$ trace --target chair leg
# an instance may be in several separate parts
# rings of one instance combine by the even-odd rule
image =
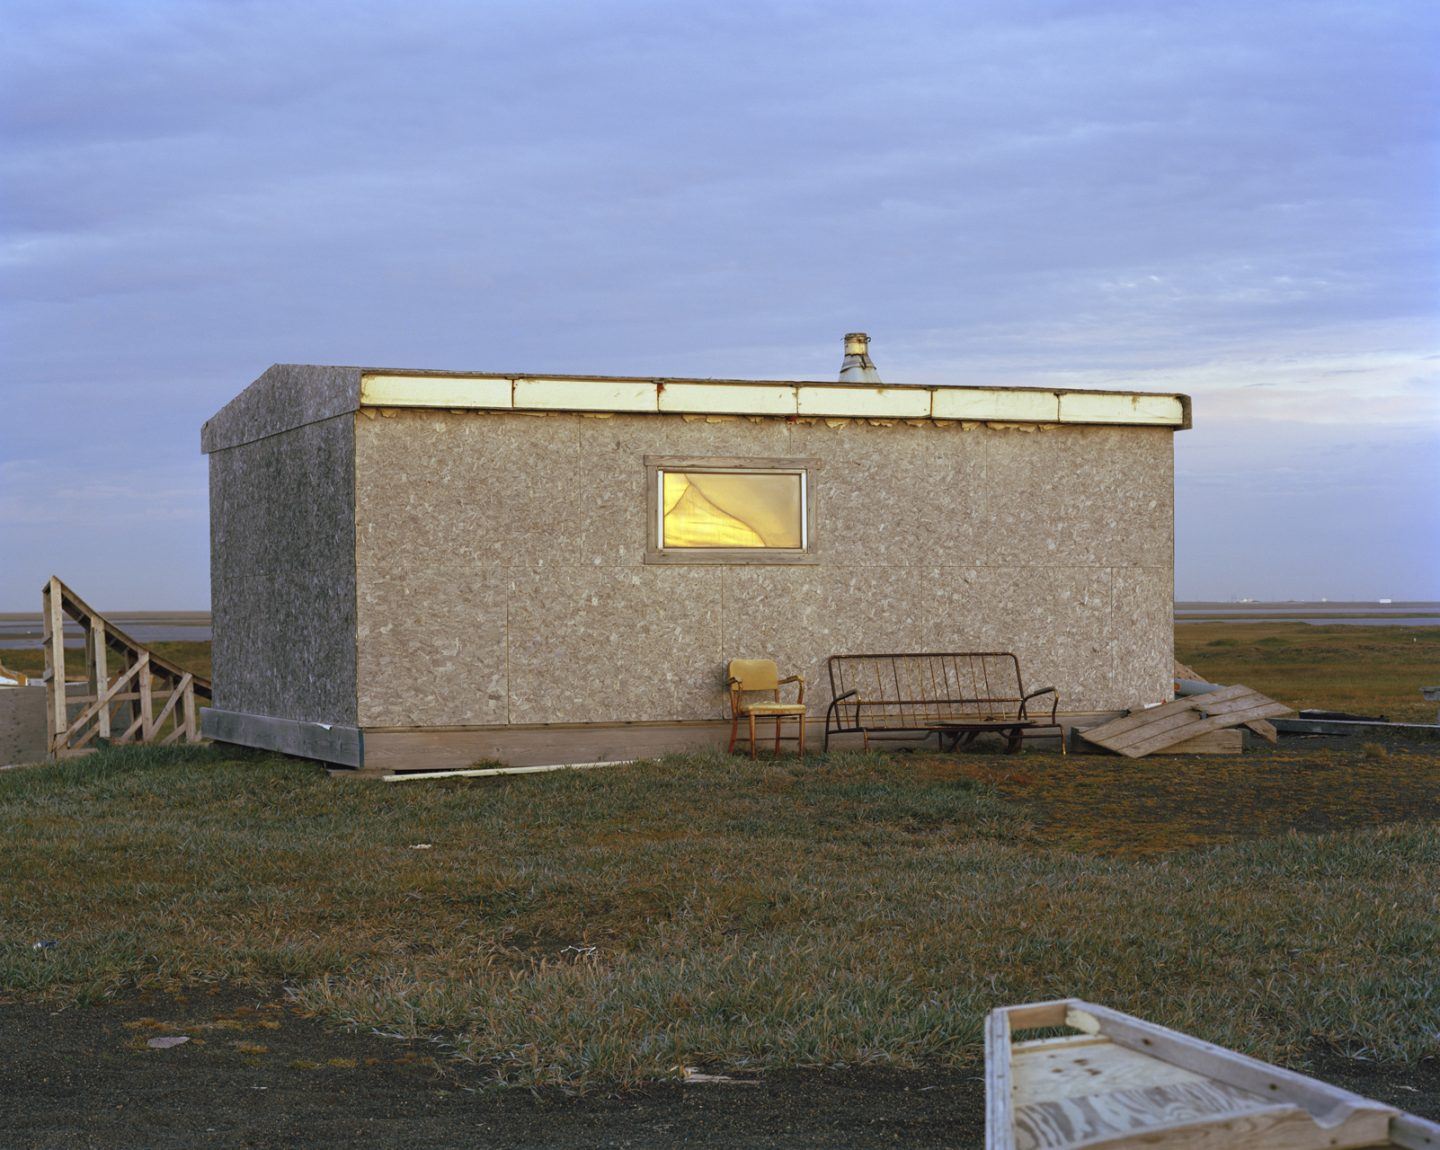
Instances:
[[[727,754],[734,754],[735,746],[737,740],[738,714],[732,712],[732,723]]]
[[[753,761],[756,757],[756,742],[755,717],[752,711],[748,716],[750,756]]]
[[[805,754],[806,746],[806,717],[803,712],[798,716],[799,728],[799,755],[803,758]]]
[[[774,749],[774,753],[777,757],[780,752],[783,717],[777,714],[775,718]]]

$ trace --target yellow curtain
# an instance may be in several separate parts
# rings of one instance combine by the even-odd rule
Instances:
[[[801,527],[801,477],[797,474],[665,472],[663,486],[664,546],[706,548],[801,548],[804,542]]]

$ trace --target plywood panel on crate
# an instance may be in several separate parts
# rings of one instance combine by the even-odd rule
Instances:
[[[1064,1150],[1103,1146],[1119,1150],[1164,1147],[1174,1150],[1335,1150],[1384,1145],[1420,1146],[1440,1128],[1331,1085],[1077,998],[997,1008],[986,1020],[987,1150]],[[1066,1026],[1081,1033],[1065,1037],[1016,1042],[1015,1031]]]

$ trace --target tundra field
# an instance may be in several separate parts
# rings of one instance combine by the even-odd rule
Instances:
[[[1434,1118],[1440,1110],[1440,741],[1419,739],[1284,740],[1240,756],[1119,759],[1100,756],[892,753],[749,759],[697,754],[600,770],[475,781],[343,785],[307,763],[220,748],[107,750],[85,759],[0,776],[0,1128],[28,1130],[33,1145],[72,1144],[89,1129],[64,1120],[65,1085],[210,1102],[216,1146],[252,1120],[227,1107],[238,1082],[345,1138],[427,1130],[426,1145],[445,1145],[447,1106],[468,1124],[464,1145],[653,1145],[807,1145],[978,1144],[982,1017],[996,1004],[1076,994],[1322,1076]],[[1217,682],[1243,682],[1286,702],[1434,721],[1417,688],[1440,680],[1440,628],[1198,624],[1178,627],[1177,657]],[[142,1122],[146,1107],[103,1120],[138,1144],[171,1145]],[[756,1086],[679,1084],[687,1067],[758,1082]],[[174,1050],[149,1049],[150,1036],[189,1036]],[[429,1108],[391,1129],[404,1106]]]

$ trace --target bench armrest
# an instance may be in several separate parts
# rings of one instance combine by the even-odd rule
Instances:
[[[1023,718],[1028,718],[1028,705],[1030,701],[1040,696],[1047,695],[1051,696],[1050,720],[1053,724],[1058,708],[1058,695],[1054,686],[1047,686],[1024,694],[1019,704],[1019,715]]]
[[[836,715],[842,702],[848,699],[858,696],[858,690],[853,689],[833,698],[826,711],[826,722],[827,732],[830,727],[832,718]],[[858,721],[858,706],[857,708],[857,723]]]

